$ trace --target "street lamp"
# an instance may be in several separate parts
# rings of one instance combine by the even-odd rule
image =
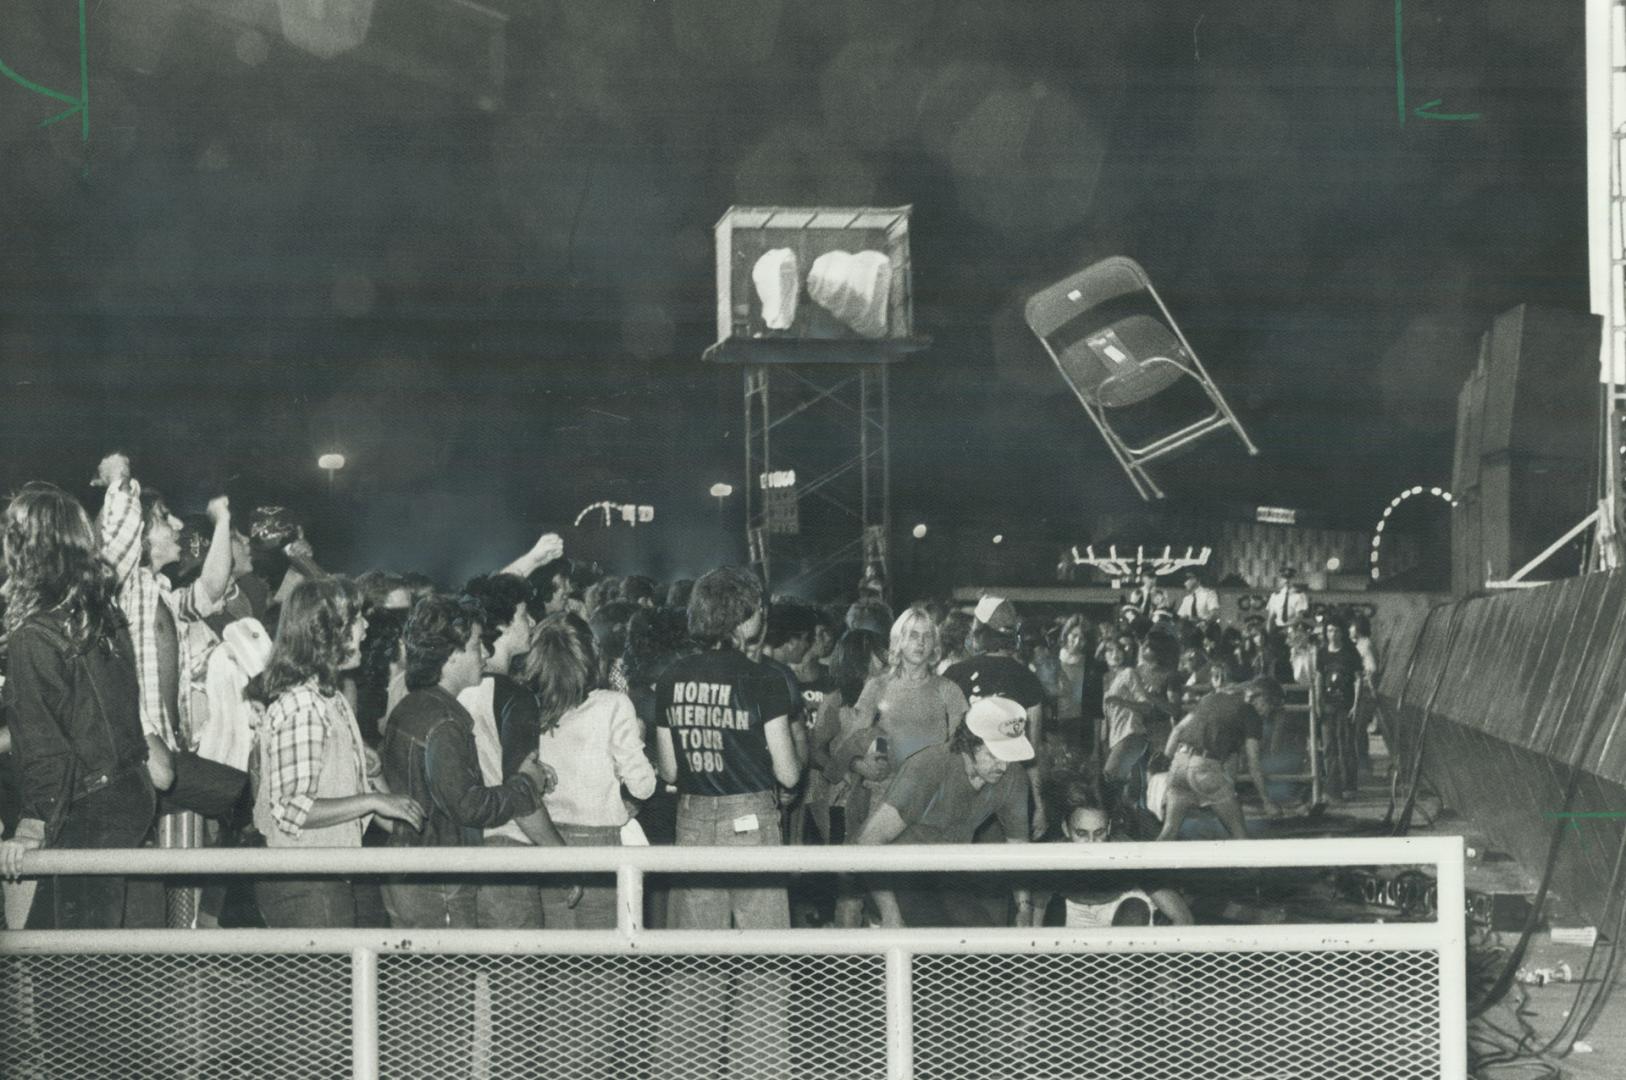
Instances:
[[[724,482],[717,482],[710,487],[709,492],[711,496],[717,499],[719,516],[721,516],[723,507],[723,501],[733,493],[733,486]]]
[[[321,454],[317,462],[319,468],[325,471],[328,475],[330,494],[332,491],[336,472],[346,467],[346,459],[343,454],[335,452]]]

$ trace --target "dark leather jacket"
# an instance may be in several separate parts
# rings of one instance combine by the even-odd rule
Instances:
[[[139,692],[132,645],[122,618],[111,645],[93,645],[82,652],[75,647],[60,620],[48,613],[35,616],[9,635],[4,707],[22,769],[22,816],[45,821],[47,842],[53,839],[72,804],[132,770],[142,768],[148,753],[139,715]]]
[[[426,811],[426,822],[420,832],[399,824],[390,834],[389,846],[479,846],[484,831],[535,811],[540,804],[539,792],[527,777],[517,774],[492,787],[484,784],[474,741],[472,717],[453,696],[437,686],[410,692],[390,714],[381,753],[384,775],[392,793],[411,795]]]

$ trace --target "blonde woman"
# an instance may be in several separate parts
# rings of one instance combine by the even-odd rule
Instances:
[[[877,774],[865,778],[877,784],[899,769],[905,760],[923,748],[947,743],[950,734],[969,708],[965,695],[955,683],[934,671],[942,652],[939,630],[924,607],[916,605],[895,619],[889,634],[888,670],[868,680],[854,709],[859,719],[878,728],[884,743],[877,742],[876,749],[884,755],[884,763],[878,762]]]

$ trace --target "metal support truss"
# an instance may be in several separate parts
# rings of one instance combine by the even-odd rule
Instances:
[[[1600,381],[1600,424],[1598,454],[1598,508],[1588,519],[1594,529],[1587,569],[1610,570],[1626,563],[1622,541],[1626,536],[1626,501],[1623,497],[1622,426],[1626,421],[1626,7],[1618,0],[1588,0],[1586,14],[1589,246],[1591,309],[1604,318]]]
[[[843,591],[848,591],[866,568],[886,582],[890,525],[890,459],[888,371],[885,363],[825,364],[811,365],[756,365],[744,370],[746,524],[750,559],[772,592],[797,592],[811,596],[828,576],[843,568],[851,573]],[[772,526],[763,479],[768,473],[794,471],[800,525],[795,535],[775,531]]]

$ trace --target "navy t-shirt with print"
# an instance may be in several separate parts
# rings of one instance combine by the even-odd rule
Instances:
[[[836,690],[836,683],[826,674],[821,674],[812,680],[803,680],[798,676],[797,680],[804,718],[811,724],[817,720],[824,697]]]
[[[1348,711],[1353,705],[1355,698],[1355,688],[1363,669],[1361,659],[1353,646],[1346,646],[1336,651],[1325,648],[1318,649],[1317,662],[1321,682],[1322,703],[1327,709]]]
[[[783,674],[752,661],[735,648],[722,648],[677,659],[663,671],[656,684],[656,726],[670,730],[678,764],[678,790],[682,795],[727,796],[775,789],[776,783],[764,729],[767,721],[791,715],[794,704]]]

